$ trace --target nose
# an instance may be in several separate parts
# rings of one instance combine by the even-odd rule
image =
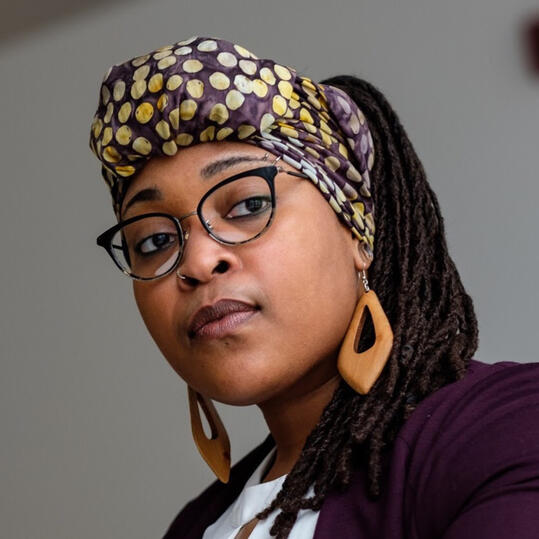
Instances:
[[[207,283],[217,275],[227,272],[239,265],[237,254],[232,251],[234,246],[225,245],[218,242],[211,237],[205,229],[199,219],[195,217],[187,226],[182,223],[182,229],[184,233],[184,247],[180,262],[175,271],[185,277],[182,279],[178,278],[179,288],[190,289],[201,283]]]

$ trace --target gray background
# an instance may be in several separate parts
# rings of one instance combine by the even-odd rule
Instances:
[[[213,479],[193,447],[187,413],[185,385],[163,359],[140,320],[128,279],[122,277],[95,244],[95,236],[114,222],[108,192],[99,175],[98,163],[88,149],[89,126],[97,103],[99,83],[109,65],[192,35],[220,36],[242,44],[257,54],[292,66],[316,79],[343,73],[356,73],[377,85],[393,103],[421,157],[445,215],[450,251],[475,302],[480,325],[480,348],[476,357],[482,361],[536,361],[538,256],[537,165],[539,130],[539,80],[527,72],[521,40],[521,21],[539,6],[530,0],[374,1],[205,1],[99,2],[94,4],[51,2],[49,11],[36,8],[29,1],[16,3],[19,9],[2,7],[3,25],[0,44],[1,106],[0,160],[2,167],[0,297],[2,301],[0,401],[0,517],[2,538],[159,538],[180,507]],[[263,439],[267,430],[257,409],[219,407],[232,439],[233,461]]]

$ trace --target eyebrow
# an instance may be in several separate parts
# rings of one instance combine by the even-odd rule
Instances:
[[[249,162],[264,162],[268,161],[262,157],[255,157],[247,155],[237,155],[230,157],[224,158],[211,162],[202,169],[200,173],[201,177],[205,180],[209,179],[215,175],[228,169],[240,163]],[[150,187],[137,192],[129,201],[126,205],[122,213],[125,214],[130,207],[138,202],[162,200],[164,199],[162,192],[156,187]]]

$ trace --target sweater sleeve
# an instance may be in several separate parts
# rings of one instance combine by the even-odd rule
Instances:
[[[448,397],[428,415],[428,420],[418,442],[419,451],[415,474],[416,521],[419,538],[440,537],[444,539],[490,538],[503,539],[537,539],[539,535],[539,364],[504,363],[461,385],[458,392],[448,392]]]

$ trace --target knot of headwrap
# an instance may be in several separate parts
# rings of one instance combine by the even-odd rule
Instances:
[[[102,163],[102,174],[111,191],[115,214],[119,220],[122,201],[130,181],[152,156],[175,155],[181,148],[204,142],[230,140],[241,141],[265,148],[308,176],[344,223],[358,239],[373,249],[374,233],[373,207],[369,176],[374,160],[373,140],[364,115],[353,100],[344,92],[334,87],[315,83],[307,77],[298,75],[293,68],[281,65],[269,59],[260,59],[239,45],[216,38],[195,37],[163,47],[110,68],[103,80],[98,108],[91,127],[90,147]]]

